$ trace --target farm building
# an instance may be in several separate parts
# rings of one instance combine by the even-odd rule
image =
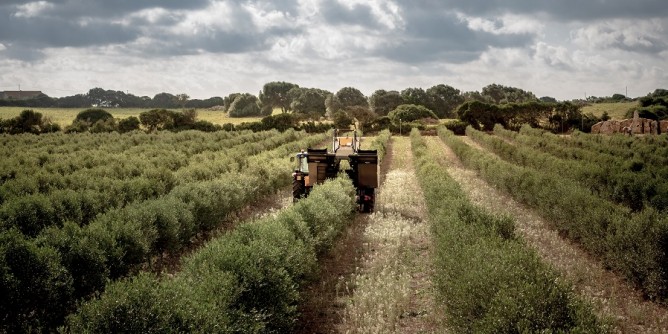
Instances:
[[[9,100],[26,100],[37,97],[38,96],[42,94],[44,94],[40,91],[2,91],[4,92],[0,92],[0,99]]]

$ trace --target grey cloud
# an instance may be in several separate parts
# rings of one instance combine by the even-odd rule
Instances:
[[[373,15],[370,6],[359,4],[355,4],[352,8],[348,8],[340,3],[336,0],[326,0],[321,2],[319,9],[326,22],[333,25],[357,25],[369,27],[378,27],[378,23],[376,19]]]
[[[21,45],[16,46],[10,46],[5,49],[0,51],[0,59],[3,56],[9,59],[13,59],[30,62],[39,60],[44,58],[44,53],[39,49]]]
[[[534,36],[521,34],[496,35],[485,32],[471,30],[465,23],[460,21],[455,15],[446,11],[431,7],[421,8],[411,7],[404,7],[403,17],[406,23],[406,29],[398,40],[403,42],[399,44],[380,50],[380,54],[392,59],[408,63],[417,63],[431,61],[442,61],[452,63],[464,63],[478,59],[481,53],[485,51],[490,47],[526,47],[533,41]]]
[[[429,7],[436,9],[447,9],[460,11],[470,15],[481,16],[509,13],[518,14],[535,14],[542,13],[560,21],[587,20],[618,18],[652,18],[668,16],[668,7],[665,0],[637,0],[633,1],[625,0],[586,1],[578,0],[538,0],[534,1],[528,0],[410,0],[402,0],[406,6]]]
[[[28,19],[5,16],[0,24],[0,41],[7,41],[11,43],[28,44],[38,47],[76,47],[92,45],[101,45],[111,43],[122,43],[134,40],[138,35],[138,31],[133,28],[111,23],[93,21],[85,25],[80,24],[55,18],[36,18]]]

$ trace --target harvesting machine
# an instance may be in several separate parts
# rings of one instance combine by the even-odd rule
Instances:
[[[360,148],[360,139],[355,130],[342,130],[334,129],[332,141],[332,151],[328,153],[327,149],[316,149],[310,148],[297,154],[296,159],[298,163],[293,174],[293,197],[295,201],[308,195],[314,184],[323,183],[326,179],[336,177],[340,170],[340,162],[345,159],[350,167],[344,171],[351,179],[356,190],[356,200],[360,212],[373,212],[375,197],[375,190],[378,186],[378,156],[376,150],[364,150]]]

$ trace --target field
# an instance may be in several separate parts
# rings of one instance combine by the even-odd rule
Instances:
[[[77,114],[86,109],[80,108],[37,108],[15,107],[0,107],[0,119],[6,119],[13,118],[19,115],[22,110],[30,109],[40,113],[49,118],[55,123],[63,127],[72,124]],[[261,119],[260,117],[238,118],[228,117],[225,112],[205,109],[197,109],[198,119],[210,122],[214,124],[222,125],[226,123],[238,124],[244,122],[254,122]],[[150,109],[130,108],[103,108],[109,112],[116,118],[121,119],[133,116],[138,117],[140,113],[147,111]]]
[[[620,102],[616,103],[597,103],[588,105],[582,108],[583,113],[591,113],[595,116],[600,117],[602,116],[604,112],[607,112],[611,119],[619,120],[628,118],[624,115],[626,115],[627,111],[632,108],[638,106],[638,102]]]
[[[492,134],[468,129],[465,137],[457,137],[441,126],[437,136],[390,136],[389,131],[363,140],[362,147],[379,150],[381,181],[373,214],[356,213],[353,184],[344,175],[315,188],[309,196],[293,204],[290,192],[293,164],[288,157],[307,146],[326,146],[330,135],[288,131],[203,133],[198,131],[118,134],[0,135],[0,211],[0,332],[60,331],[78,333],[133,331],[140,332],[322,332],[369,333],[664,332],[668,330],[668,277],[665,273],[668,195],[668,138],[587,135],[557,136],[524,126],[518,134],[497,126]]]

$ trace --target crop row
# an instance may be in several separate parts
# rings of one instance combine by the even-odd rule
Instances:
[[[294,141],[299,137],[299,133],[294,132],[267,138],[258,142],[245,144],[216,155],[220,160],[208,164],[194,163],[188,168],[183,168],[174,173],[167,170],[148,167],[143,176],[122,180],[103,178],[96,178],[85,174],[85,170],[78,174],[79,178],[66,177],[55,174],[49,175],[51,180],[65,179],[59,186],[64,188],[44,193],[28,194],[11,198],[0,206],[0,226],[4,229],[15,227],[27,235],[34,236],[46,226],[61,226],[66,220],[82,226],[86,225],[99,214],[114,208],[121,208],[133,202],[140,202],[166,195],[176,186],[193,182],[212,180],[225,173],[234,172],[244,169],[249,158],[266,150],[279,148],[283,145],[294,147]],[[316,135],[308,138],[315,138],[315,142],[321,141],[323,136]]]
[[[1,291],[6,298],[0,301],[0,317],[5,328],[0,328],[9,332],[22,331],[32,328],[52,330],[63,321],[65,315],[83,298],[103,289],[109,280],[117,279],[137,270],[149,260],[164,253],[177,252],[187,246],[195,234],[215,228],[232,212],[240,209],[274,190],[289,184],[291,167],[287,155],[303,147],[317,144],[325,139],[325,135],[315,135],[248,158],[255,160],[239,172],[226,173],[213,180],[186,183],[177,186],[166,196],[141,202],[136,202],[122,208],[114,209],[96,217],[91,223],[82,227],[74,223],[67,222],[60,228],[56,227],[46,228],[36,239],[28,239],[13,228],[1,233],[0,262]]]
[[[143,274],[111,284],[100,297],[82,304],[77,313],[68,318],[66,331],[76,333],[104,333],[128,331],[147,333],[169,332],[226,333],[289,332],[295,324],[297,303],[300,299],[299,287],[314,274],[317,268],[317,256],[331,246],[335,238],[350,221],[354,206],[353,199],[354,190],[350,181],[343,177],[314,188],[309,197],[282,211],[275,216],[240,225],[237,229],[209,243],[183,261],[183,270],[171,278],[161,279],[151,274]]]
[[[442,127],[438,134],[455,152],[466,165],[478,171],[487,182],[508,193],[518,200],[539,211],[542,216],[552,222],[553,227],[569,238],[579,243],[591,254],[601,259],[606,266],[624,275],[628,280],[641,288],[650,299],[665,300],[668,296],[668,272],[665,267],[668,260],[665,246],[668,239],[668,219],[657,211],[650,208],[634,214],[627,208],[605,200],[594,194],[588,188],[561,176],[558,171],[552,172],[519,166],[500,159],[489,153],[471,147]]]
[[[566,137],[561,137],[548,132],[525,125],[520,130],[520,134],[531,137],[547,138],[553,141],[557,141],[560,145],[569,147],[580,148],[600,153],[604,153],[625,160],[631,160],[635,159],[647,162],[654,165],[663,165],[668,164],[668,136],[663,135],[633,136],[627,136],[622,134],[606,135],[587,134],[578,131],[574,132],[572,136]]]
[[[668,164],[646,156],[643,157],[634,155],[637,150],[633,150],[629,149],[627,153],[632,157],[626,158],[622,155],[617,155],[605,153],[601,148],[589,148],[583,147],[570,139],[562,137],[546,132],[537,129],[533,129],[528,126],[523,126],[519,133],[505,130],[497,132],[498,135],[510,138],[525,145],[535,148],[564,159],[577,160],[584,160],[605,165],[609,164],[623,166],[630,171],[647,173],[657,177],[664,178],[668,177]],[[642,145],[643,139],[634,137],[637,141],[636,145]],[[653,151],[654,149],[647,147],[642,151]],[[660,155],[652,153],[652,156],[658,157]],[[592,138],[596,135],[586,135]]]
[[[248,154],[296,139],[300,134],[292,130],[283,134],[273,131],[243,134],[236,138],[232,138],[217,142],[215,150],[209,149],[193,155],[187,154],[176,147],[165,146],[161,143],[149,143],[144,146],[129,148],[122,152],[107,152],[93,148],[88,151],[82,151],[70,154],[24,153],[22,146],[15,146],[14,151],[3,163],[3,167],[0,171],[6,178],[0,182],[0,203],[14,197],[37,193],[45,193],[60,189],[89,189],[102,182],[96,182],[100,180],[111,182],[130,181],[141,177],[148,178],[155,176],[148,171],[172,172],[177,180],[188,175],[188,170],[202,163],[221,160],[232,152],[241,151],[237,148],[249,150]],[[254,147],[248,147],[248,143],[254,143]],[[205,148],[205,143],[199,143]]]
[[[496,136],[490,136],[469,127],[467,135],[494,152],[502,158],[513,163],[532,168],[548,173],[553,173],[577,182],[583,187],[588,189],[605,199],[625,205],[634,211],[640,211],[648,205],[660,211],[668,208],[668,182],[655,176],[652,172],[638,171],[633,171],[628,165],[618,161],[611,160],[604,164],[589,160],[574,160],[557,157],[525,143],[517,141],[509,142]],[[508,138],[510,133],[498,124],[493,132]],[[567,147],[562,150],[573,150]],[[593,151],[590,155],[597,155]]]
[[[508,217],[495,216],[470,203],[462,189],[438,161],[438,152],[429,152],[424,141],[416,130],[411,135],[413,152],[416,158],[418,179],[424,191],[435,248],[435,284],[445,308],[448,321],[456,332],[469,333],[563,332],[582,332],[593,333],[604,332],[604,328],[592,313],[590,307],[576,297],[569,286],[561,281],[514,233],[514,221]]]

